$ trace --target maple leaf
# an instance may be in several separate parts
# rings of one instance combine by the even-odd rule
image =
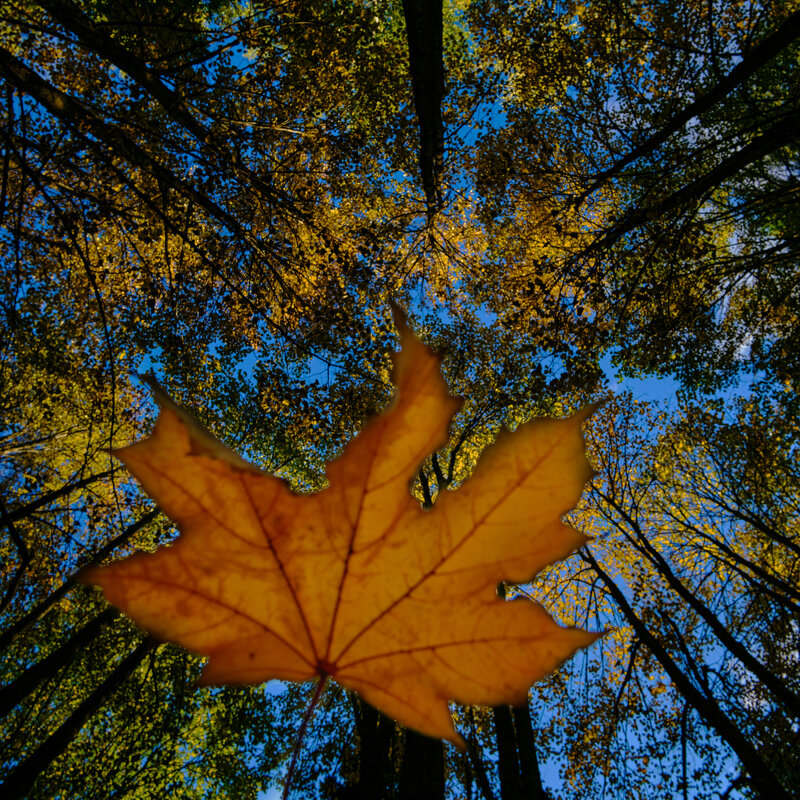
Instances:
[[[150,438],[114,452],[182,532],[172,545],[86,572],[83,581],[101,586],[107,598],[152,634],[208,657],[201,684],[259,683],[273,678],[296,681],[333,678],[391,717],[423,733],[460,743],[447,705],[450,698],[466,704],[517,704],[525,699],[529,686],[600,634],[558,626],[538,604],[527,600],[503,601],[495,592],[499,582],[525,583],[545,566],[567,555],[588,540],[560,520],[574,506],[591,474],[580,429],[592,407],[566,420],[538,419],[502,433],[481,457],[472,476],[456,491],[441,491],[432,510],[423,510],[408,488],[425,457],[446,443],[449,423],[460,404],[447,393],[436,356],[414,337],[397,311],[402,350],[394,356],[395,397],[386,411],[372,419],[327,469],[328,487],[312,496],[293,493],[284,481],[260,471],[216,440],[158,389],[155,393],[162,410]]]

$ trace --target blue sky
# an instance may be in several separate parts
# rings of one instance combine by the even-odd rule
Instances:
[[[613,392],[630,391],[636,400],[664,403],[675,403],[677,393],[680,386],[679,382],[669,377],[628,378],[619,376],[616,370],[611,364],[612,356],[608,354],[601,359],[601,366],[609,381],[609,387]]]

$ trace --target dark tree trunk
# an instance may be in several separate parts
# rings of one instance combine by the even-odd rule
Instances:
[[[393,781],[391,748],[395,727],[395,722],[379,712],[367,703],[357,700],[356,721],[359,738],[359,755],[360,761],[358,782],[349,786],[341,787],[337,793],[337,800],[378,800],[392,796],[391,785]]]
[[[224,150],[221,138],[192,115],[184,97],[166,84],[151,70],[143,60],[116,41],[104,31],[102,23],[98,24],[71,0],[40,0],[39,5],[87,48],[115,65],[151,95],[171,118],[192,134],[201,145],[213,152],[243,175],[251,187],[258,191],[268,202],[279,204],[297,214],[299,210],[267,180],[261,175],[248,168],[239,160],[234,161],[233,154]]]
[[[362,704],[362,723],[361,748],[360,781],[364,789],[363,796],[365,800],[386,796],[386,788],[391,766],[391,747],[395,723],[391,720],[367,704]]]
[[[15,594],[24,573],[30,563],[30,553],[25,543],[24,539],[17,530],[13,522],[10,518],[5,505],[0,498],[0,520],[8,532],[12,542],[17,551],[19,563],[15,572],[0,602],[0,611],[3,611],[10,602]]]
[[[39,775],[57,758],[65,751],[85,723],[125,681],[133,672],[144,657],[156,644],[154,639],[147,637],[115,667],[113,671],[102,681],[54,733],[49,736],[36,750],[24,759],[8,773],[0,787],[0,795],[6,800],[19,800],[25,796]]]
[[[420,135],[419,161],[422,183],[426,199],[427,213],[431,215],[442,207],[440,180],[443,164],[443,124],[441,106],[445,88],[444,82],[442,0],[402,0],[407,34],[410,71],[415,107],[419,123]]]
[[[624,168],[640,158],[650,154],[673,134],[683,129],[689,121],[707,111],[795,41],[800,35],[800,11],[795,11],[786,18],[776,30],[743,56],[733,69],[715,85],[701,94],[691,103],[671,117],[663,126],[637,145],[627,154],[598,175],[594,181],[581,195],[577,200],[576,205],[580,204],[607,180],[620,174]]]
[[[548,796],[543,788],[535,743],[535,735],[532,727],[529,703],[512,708],[519,761],[522,796],[525,800],[548,800]]]
[[[502,800],[522,800],[522,790],[520,778],[520,769],[514,725],[510,706],[497,706],[492,709],[494,718],[498,756],[498,770]]]
[[[442,742],[407,729],[405,735],[405,741],[398,796],[399,800],[444,800],[444,751]]]
[[[733,636],[731,632],[711,609],[701,601],[696,592],[690,587],[684,584],[672,569],[670,564],[649,540],[642,529],[641,525],[618,503],[600,491],[599,495],[617,511],[635,533],[635,537],[626,533],[627,538],[640,553],[653,564],[669,586],[700,618],[704,620],[722,645],[743,664],[748,671],[755,675],[792,716],[800,719],[800,697],[789,688],[782,678],[767,667],[743,644]]]
[[[47,493],[23,506],[8,510],[7,517],[12,523],[28,517],[40,508],[83,488],[95,482],[109,477],[113,474],[113,470],[110,470],[94,474]]]
[[[122,127],[106,121],[92,111],[88,106],[51,84],[5,48],[0,47],[0,75],[10,84],[36,101],[42,108],[76,132],[76,136],[83,139],[91,149],[95,149],[101,159],[110,162],[113,157],[120,158],[154,178],[164,187],[174,190],[195,203],[212,217],[232,231],[242,241],[248,241],[249,235],[237,217],[221,206],[157,159],[132,139]]]
[[[74,634],[46,657],[26,670],[12,682],[0,689],[0,717],[4,717],[41,682],[51,678],[71,661],[76,653],[96,636],[104,625],[117,617],[119,613],[116,609],[107,608]]]
[[[38,5],[67,30],[80,40],[83,45],[117,66],[151,94],[173,118],[202,141],[210,140],[212,133],[204,127],[189,113],[185,99],[178,93],[161,81],[158,76],[150,71],[142,60],[138,58],[108,35],[103,29],[102,23],[98,25],[77,5],[69,0],[39,0]]]
[[[765,131],[740,149],[722,160],[717,166],[680,189],[650,205],[644,205],[633,209],[619,220],[613,227],[585,249],[583,255],[610,248],[625,235],[648,222],[683,206],[687,207],[702,201],[708,192],[747,167],[779,149],[798,140],[797,131],[800,127],[800,112],[794,111],[787,114]]]
[[[6,649],[16,636],[40,618],[72,589],[79,584],[80,571],[68,579],[58,588],[5,630],[0,637],[0,652]],[[130,525],[117,536],[100,549],[91,559],[90,564],[98,564],[111,554],[118,547],[126,543],[133,535],[158,516],[160,509],[153,509],[138,520]]]
[[[650,630],[632,608],[624,594],[614,581],[600,566],[585,546],[580,552],[581,558],[592,567],[625,617],[633,628],[634,632],[662,666],[686,701],[694,707],[709,727],[729,745],[750,777],[750,785],[761,800],[790,800],[790,794],[782,785],[778,777],[747,737],[711,696],[700,691],[676,662],[661,642]]]
[[[495,800],[493,792],[489,782],[488,776],[475,740],[475,735],[476,729],[472,707],[466,707],[465,711],[469,725],[469,732],[466,738],[467,753],[470,767],[481,794],[484,800]]]

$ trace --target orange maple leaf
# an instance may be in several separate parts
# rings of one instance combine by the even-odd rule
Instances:
[[[387,410],[371,420],[326,471],[330,486],[313,495],[295,495],[285,482],[261,471],[222,445],[159,390],[156,395],[162,410],[151,437],[115,452],[181,531],[173,545],[87,571],[83,580],[101,586],[107,598],[152,634],[210,658],[200,681],[205,684],[258,683],[274,678],[296,681],[332,677],[390,716],[423,733],[460,743],[447,705],[450,698],[466,704],[515,704],[523,701],[531,684],[600,634],[558,626],[538,604],[523,599],[505,603],[496,593],[498,582],[526,583],[542,568],[582,545],[587,539],[560,520],[577,501],[591,474],[580,429],[591,408],[565,420],[539,419],[502,433],[481,457],[473,475],[456,491],[442,491],[431,511],[423,510],[407,488],[427,455],[447,442],[448,425],[460,402],[449,396],[435,355],[415,338],[397,313],[402,349],[394,357],[395,397]]]

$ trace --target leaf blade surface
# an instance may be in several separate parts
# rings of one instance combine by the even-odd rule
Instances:
[[[329,675],[399,721],[426,734],[457,741],[447,702],[494,704],[522,702],[530,685],[599,635],[557,625],[541,607],[528,600],[505,603],[494,591],[500,581],[524,582],[587,541],[559,518],[575,504],[591,474],[580,429],[591,408],[565,420],[535,420],[499,437],[480,459],[472,476],[456,492],[442,491],[433,509],[424,512],[407,488],[426,456],[446,443],[449,423],[461,403],[448,395],[436,356],[416,339],[398,314],[402,349],[394,358],[395,397],[387,410],[373,418],[328,468],[329,487],[313,495],[295,495],[284,481],[262,472],[216,441],[158,389],[161,414],[150,438],[115,452],[182,532],[172,545],[89,571],[84,580],[101,586],[107,598],[153,634],[209,657],[202,683],[260,683],[273,678],[301,681]]]

